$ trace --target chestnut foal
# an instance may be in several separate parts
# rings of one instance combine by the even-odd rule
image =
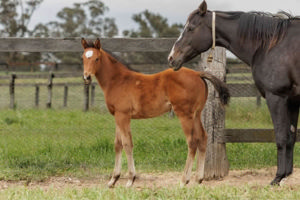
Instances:
[[[121,171],[121,158],[123,148],[126,154],[128,163],[129,176],[127,187],[132,186],[136,177],[133,155],[133,145],[130,127],[130,120],[155,117],[163,114],[173,109],[180,121],[184,133],[186,137],[188,148],[188,153],[185,167],[182,179],[182,183],[187,184],[190,179],[194,157],[197,150],[197,165],[196,172],[197,180],[200,184],[204,177],[204,168],[207,138],[206,133],[201,122],[201,112],[205,104],[208,93],[207,85],[204,79],[211,81],[215,88],[219,93],[221,103],[225,105],[229,99],[229,93],[227,88],[223,82],[210,74],[205,72],[198,72],[185,68],[183,68],[177,72],[171,69],[152,75],[146,75],[130,70],[101,48],[100,40],[98,38],[94,43],[88,42],[83,37],[81,41],[84,52],[82,56],[84,68],[84,79],[86,83],[91,82],[91,77],[95,76],[104,93],[106,104],[110,113],[114,116],[116,127],[114,146],[115,144],[115,165],[112,177],[108,184],[109,187],[113,187],[119,178]]]

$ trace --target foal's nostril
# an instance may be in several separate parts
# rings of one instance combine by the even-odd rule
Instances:
[[[173,61],[173,57],[171,56],[169,56],[168,61],[171,62]]]
[[[91,80],[91,76],[89,75],[84,75],[83,78],[85,81],[90,81]]]

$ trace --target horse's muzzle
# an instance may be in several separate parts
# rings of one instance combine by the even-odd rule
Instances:
[[[169,68],[171,68],[175,71],[179,70],[181,68],[182,64],[182,60],[176,60],[172,58],[174,57],[170,56],[169,55],[168,60]]]

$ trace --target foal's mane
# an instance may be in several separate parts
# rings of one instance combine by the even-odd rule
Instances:
[[[283,11],[281,11],[276,14],[274,14],[263,12],[246,12],[248,13],[240,12],[226,12],[230,19],[234,19],[239,18],[238,34],[241,43],[247,41],[251,41],[255,46],[266,47],[270,49],[282,40],[285,36],[290,24],[294,20],[300,20],[300,17],[295,17],[288,13]]]
[[[107,53],[112,57],[110,57],[111,61],[115,63],[115,62],[119,62],[127,68],[132,71],[138,72],[138,71],[130,67],[130,64],[128,63],[123,59],[119,56],[108,50],[104,49],[103,50]],[[87,41],[87,48],[92,48],[97,49],[94,44],[93,41]]]

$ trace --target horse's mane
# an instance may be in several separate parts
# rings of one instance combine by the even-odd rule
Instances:
[[[295,17],[288,13],[283,11],[281,11],[276,14],[272,14],[263,12],[250,12],[246,13],[242,12],[228,12],[231,18],[235,18],[239,17],[239,21],[238,34],[241,43],[250,40],[254,45],[258,46],[267,47],[269,50],[273,47],[284,38],[288,28],[292,20],[299,20],[299,17]]]
[[[103,49],[105,52],[109,54],[112,58],[109,58],[113,61],[111,62],[119,62],[125,66],[127,68],[132,71],[138,72],[138,71],[132,68],[131,67],[129,63],[128,63],[123,59],[121,57],[110,51],[105,49]],[[98,49],[95,46],[93,41],[87,41],[87,48],[93,48]]]

